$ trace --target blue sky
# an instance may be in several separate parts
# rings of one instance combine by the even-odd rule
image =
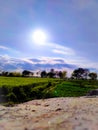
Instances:
[[[78,65],[82,67],[88,67],[92,68],[93,67],[97,69],[98,69],[98,51],[97,53],[98,47],[98,1],[96,0],[0,0],[0,55],[18,58],[48,58],[59,58],[64,59],[67,63],[74,64]],[[45,44],[40,46],[35,44],[32,39],[31,36],[32,32],[37,29],[41,29],[45,31],[47,35],[47,40]]]

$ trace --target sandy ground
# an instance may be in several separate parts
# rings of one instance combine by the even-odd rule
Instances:
[[[0,130],[98,130],[98,97],[93,98],[89,98],[81,97],[79,98],[58,98],[39,100],[35,100],[31,101],[21,104],[17,105],[13,107],[8,107],[0,106]]]

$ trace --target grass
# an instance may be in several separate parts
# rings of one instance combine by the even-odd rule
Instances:
[[[74,97],[85,96],[89,90],[95,89],[98,88],[98,81],[79,80],[73,80],[65,81],[60,79],[52,78],[37,78],[13,77],[0,77],[0,102],[2,103],[9,104],[20,103],[28,101],[34,99],[38,99],[54,97]]]
[[[52,97],[52,95],[50,93],[50,87],[53,86],[54,86],[60,82],[62,81],[60,79],[46,78],[35,78],[19,77],[0,77],[0,100],[1,104],[3,102],[8,102],[19,103],[27,101],[34,99],[36,99]]]
[[[53,95],[56,97],[74,97],[85,96],[88,92],[89,91],[93,89],[94,89],[98,88],[98,84],[97,86],[88,85],[88,87],[86,84],[82,86],[81,87],[79,83],[69,82],[62,82],[62,83],[56,86],[53,92]]]
[[[11,87],[9,86],[13,87],[11,86],[19,86],[23,85],[21,86],[26,85],[37,84],[41,83],[39,84],[44,83],[46,83],[52,81],[57,81],[60,79],[46,78],[34,78],[20,77],[5,77],[1,76],[0,79],[0,87],[5,86]]]

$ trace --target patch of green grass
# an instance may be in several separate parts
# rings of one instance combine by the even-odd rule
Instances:
[[[61,79],[49,78],[36,78],[22,77],[6,77],[0,76],[0,87],[5,86],[11,87],[16,86],[30,85],[34,84],[32,85],[37,84],[41,84],[46,83],[52,81],[50,82],[55,81],[57,81]]]
[[[54,90],[53,93],[54,96],[57,97],[74,97],[85,96],[87,93],[89,91],[96,88],[94,87],[96,86],[88,85],[90,86],[85,85],[81,86],[80,83],[70,82],[64,82],[62,83],[57,85]],[[98,86],[95,87],[98,88]]]

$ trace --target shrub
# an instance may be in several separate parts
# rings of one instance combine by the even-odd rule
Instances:
[[[12,92],[8,94],[7,97],[8,101],[10,102],[14,101],[12,102],[17,102],[17,98],[15,94]]]
[[[2,86],[0,89],[0,94],[3,95],[7,95],[9,92],[9,88],[5,86]]]
[[[12,91],[16,96],[18,101],[19,102],[23,102],[27,100],[25,92],[23,91],[23,87],[19,86],[21,87],[14,87]]]

